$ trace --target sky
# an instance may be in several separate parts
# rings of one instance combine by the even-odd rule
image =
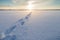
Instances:
[[[35,9],[60,9],[60,0],[0,0],[0,9],[26,9],[30,8]]]

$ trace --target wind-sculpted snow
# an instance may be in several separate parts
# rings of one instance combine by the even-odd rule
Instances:
[[[6,35],[10,34],[17,26],[15,24],[14,26],[6,30],[4,33]]]
[[[7,35],[6,37],[1,40],[16,40],[16,35],[10,36],[11,35]]]
[[[16,35],[11,35],[10,36],[11,32],[13,32],[13,31],[18,25],[18,24],[22,26],[26,23],[24,22],[28,22],[26,21],[30,18],[31,14],[30,12],[26,17],[23,18],[18,20],[12,27],[8,29],[4,32],[3,33],[0,39],[1,40],[16,40]]]

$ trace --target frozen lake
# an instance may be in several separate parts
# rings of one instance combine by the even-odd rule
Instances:
[[[17,39],[16,37],[16,40],[60,40],[60,11],[42,11],[38,12],[32,12],[31,17],[30,17],[28,21],[27,19],[27,21],[24,25],[19,27],[18,25],[14,30],[13,30],[11,34],[14,35],[16,35]],[[8,29],[14,25],[19,19],[23,18],[30,13],[26,12],[14,11],[0,11],[0,33],[2,33],[7,29]]]

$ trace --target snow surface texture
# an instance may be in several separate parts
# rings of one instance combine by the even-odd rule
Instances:
[[[3,36],[5,38],[1,39],[1,35],[0,35],[0,40],[60,40],[60,11],[47,11],[45,12],[44,10],[43,12],[37,12],[37,13],[34,13],[32,12],[31,17],[29,17],[29,21],[24,19],[28,19],[28,17],[25,17],[26,13],[23,12],[5,11],[4,12],[0,11],[0,34],[2,33],[4,36]],[[20,19],[20,18],[23,18],[23,19]],[[24,21],[21,21],[21,20],[24,20]],[[19,24],[19,23],[22,23],[22,24]],[[8,29],[6,30],[6,29]],[[13,30],[13,29],[15,29]],[[20,19],[20,20],[19,19]],[[18,21],[17,21],[18,20]],[[21,21],[21,22],[20,21]],[[28,21],[28,22],[27,21]],[[15,23],[16,22],[16,23]],[[16,25],[15,25],[16,24]],[[7,38],[8,37],[8,38]]]
[[[10,28],[5,31],[5,32],[1,34],[1,39],[0,40],[16,40],[16,35],[10,35],[13,30],[18,26],[19,26],[19,27],[24,25],[25,23],[29,18],[31,14],[31,11],[26,17],[21,19],[17,21],[15,25],[14,25]],[[23,33],[21,34],[25,35]],[[21,31],[23,32],[25,31]]]

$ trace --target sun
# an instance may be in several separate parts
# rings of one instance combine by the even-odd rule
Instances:
[[[27,7],[28,9],[32,9],[32,6],[33,8],[32,2],[28,2],[28,6]]]
[[[28,10],[31,11],[32,11],[32,10],[34,6],[32,3],[35,1],[29,1],[27,7]]]

